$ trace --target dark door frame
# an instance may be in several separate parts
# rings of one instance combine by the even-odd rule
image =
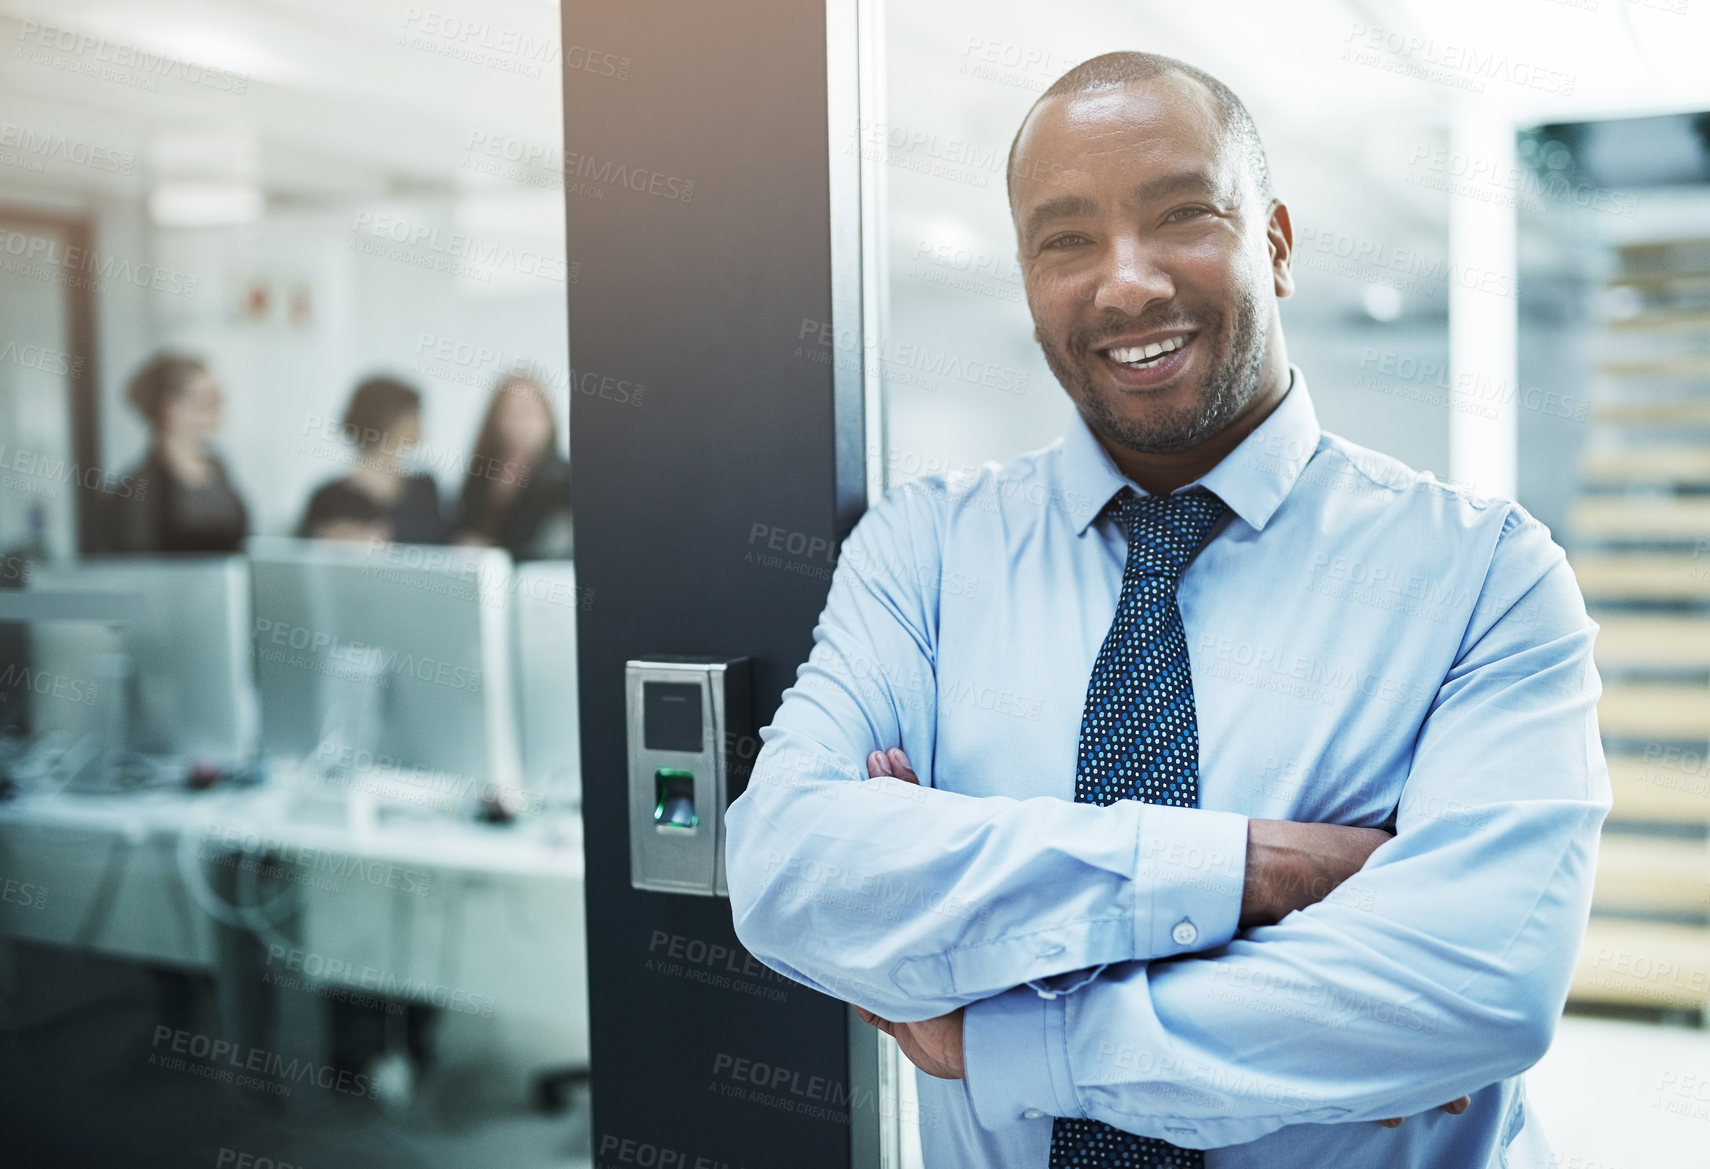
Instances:
[[[564,0],[564,180],[570,268],[571,432],[579,588],[584,589],[578,629],[595,1164],[680,1165],[685,1169],[876,1169],[893,1114],[878,1037],[841,1003],[771,974],[740,947],[725,899],[636,891],[629,886],[624,661],[664,652],[752,658],[756,725],[766,725],[808,651],[840,543],[868,503],[871,366],[863,313],[873,297],[863,278],[862,185],[857,0],[752,0],[702,5],[660,0]],[[753,758],[753,738],[738,743],[738,757]]]
[[[100,466],[100,409],[97,370],[96,309],[92,283],[84,279],[68,279],[61,284],[65,299],[69,352],[73,364],[69,376],[73,460],[80,472],[75,493],[76,525],[79,553],[85,557],[97,549],[99,517],[99,476],[90,476],[87,470]],[[63,240],[68,250],[74,249],[87,255],[94,242],[93,217],[0,204],[0,225],[52,232]]]

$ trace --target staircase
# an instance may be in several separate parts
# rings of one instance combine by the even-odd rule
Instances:
[[[1710,1002],[1710,240],[1675,240],[1620,247],[1610,291],[1598,406],[1582,467],[1582,494],[1571,514],[1571,560],[1592,615],[1601,625],[1594,654],[1605,685],[1599,717],[1613,788],[1613,808],[1603,834],[1590,924],[1570,993],[1572,1002],[1701,1016]]]

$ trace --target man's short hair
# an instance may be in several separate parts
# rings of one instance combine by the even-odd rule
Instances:
[[[1268,203],[1273,195],[1267,157],[1255,122],[1237,95],[1217,78],[1180,60],[1157,54],[1134,51],[1118,51],[1091,58],[1070,69],[1041,94],[1022,121],[1010,148],[1006,173],[1012,203],[1018,144],[1022,133],[1038,104],[1053,97],[1070,96],[1152,80],[1168,74],[1178,74],[1196,81],[1210,93],[1226,139],[1232,139],[1243,156],[1261,200]]]

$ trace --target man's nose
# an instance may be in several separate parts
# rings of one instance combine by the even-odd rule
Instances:
[[[1158,263],[1155,255],[1139,238],[1119,237],[1110,244],[1097,280],[1093,308],[1100,310],[1110,309],[1135,318],[1155,302],[1169,301],[1174,295],[1173,280]]]

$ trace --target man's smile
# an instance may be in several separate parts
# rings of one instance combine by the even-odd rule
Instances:
[[[1154,389],[1174,379],[1191,362],[1195,350],[1192,344],[1198,336],[1197,332],[1176,330],[1171,332],[1159,332],[1136,338],[1122,338],[1113,343],[1102,344],[1097,349],[1105,365],[1114,375],[1119,385],[1128,389]]]

